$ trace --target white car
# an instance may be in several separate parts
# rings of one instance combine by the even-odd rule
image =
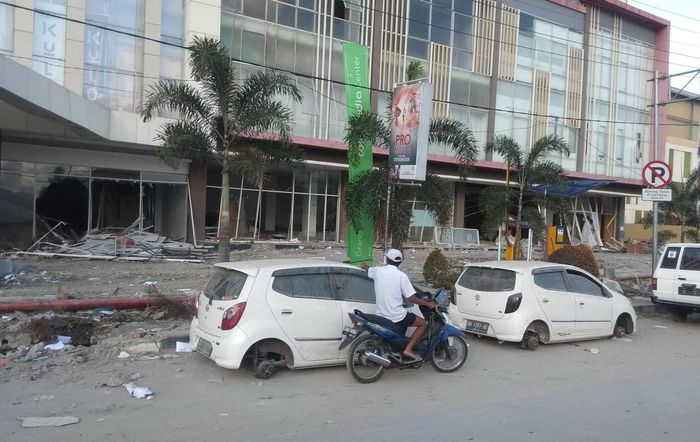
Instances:
[[[352,326],[348,313],[358,309],[368,313],[375,313],[375,297],[373,281],[360,269],[350,265],[332,261],[301,259],[279,259],[221,263],[215,265],[215,272],[197,299],[195,316],[190,326],[190,344],[221,367],[238,369],[246,355],[252,358],[257,376],[265,378],[270,377],[277,367],[302,368],[345,364],[346,355],[338,350],[344,326]]]
[[[700,312],[700,262],[700,244],[692,243],[673,243],[666,246],[654,272],[652,280],[652,302],[667,305],[674,320],[679,321],[684,321],[689,313]]]
[[[630,302],[624,295],[614,292],[588,273],[576,267],[546,262],[496,261],[470,264],[466,267],[455,285],[455,304],[451,304],[449,312],[453,323],[471,333],[491,337],[503,341],[520,342],[524,348],[533,350],[540,344],[606,337],[614,335],[620,337],[634,332],[636,325],[636,315]]]

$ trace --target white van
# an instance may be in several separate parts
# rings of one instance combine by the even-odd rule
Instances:
[[[667,244],[654,272],[652,279],[652,294],[651,299],[653,303],[667,305],[674,320],[679,321],[684,321],[689,313],[700,312],[700,244],[694,243],[676,243]]]

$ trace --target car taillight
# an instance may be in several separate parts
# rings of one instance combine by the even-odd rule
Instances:
[[[657,278],[652,278],[652,290],[657,290]]]
[[[518,310],[519,307],[522,299],[522,293],[519,293],[511,295],[507,298],[505,313],[512,313]]]
[[[243,314],[246,306],[246,302],[243,302],[231,307],[225,311],[221,323],[221,330],[228,330],[233,329],[237,325]]]

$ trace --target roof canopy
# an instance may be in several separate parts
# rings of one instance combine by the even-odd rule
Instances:
[[[613,182],[614,181],[602,180],[571,180],[562,185],[548,184],[537,184],[530,186],[530,190],[536,192],[543,193],[547,196],[565,198],[573,198],[588,191]]]

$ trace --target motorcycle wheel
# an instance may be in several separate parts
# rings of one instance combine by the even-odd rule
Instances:
[[[448,340],[443,343],[438,344],[433,353],[432,360],[434,367],[439,371],[445,373],[450,373],[459,369],[466,361],[468,354],[468,345],[465,339],[460,336],[451,336],[450,339],[452,343]]]
[[[384,374],[385,367],[371,361],[366,357],[365,352],[378,352],[380,349],[381,339],[374,335],[368,334],[364,334],[355,339],[349,350],[347,360],[347,368],[355,379],[362,383],[371,383],[376,381]]]

